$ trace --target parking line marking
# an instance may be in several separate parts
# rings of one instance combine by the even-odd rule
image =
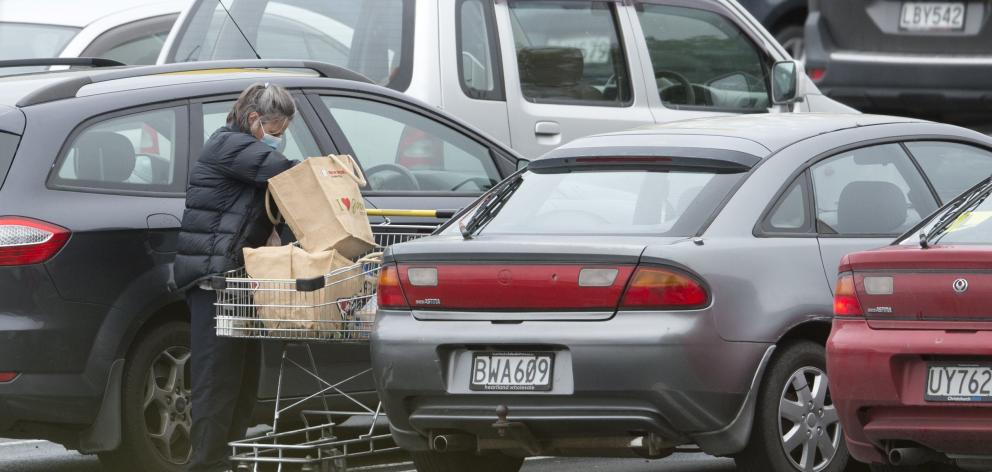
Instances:
[[[14,446],[34,444],[43,443],[48,442],[44,440],[24,440],[22,441],[0,442],[0,447]]]

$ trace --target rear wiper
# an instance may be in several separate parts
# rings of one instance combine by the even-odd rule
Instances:
[[[981,204],[992,192],[992,178],[988,178],[978,186],[978,191],[973,192],[969,197],[952,204],[944,214],[939,217],[929,231],[921,232],[919,236],[920,246],[924,249],[929,248],[930,243],[935,241],[935,238],[945,231],[950,225],[955,220],[962,214],[969,209]]]
[[[509,197],[518,189],[523,181],[523,173],[518,173],[497,186],[481,204],[471,217],[459,228],[464,239],[471,239],[473,235],[495,217],[504,206]]]

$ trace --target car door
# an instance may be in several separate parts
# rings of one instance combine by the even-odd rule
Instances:
[[[835,281],[840,258],[849,253],[885,245],[915,225],[938,207],[936,197],[910,157],[899,143],[888,143],[849,149],[818,161],[808,169],[813,188],[815,225],[825,273],[828,281]]]
[[[770,68],[776,60],[760,46],[762,42],[749,26],[719,2],[710,0],[639,0],[633,3],[631,24],[638,41],[631,46],[638,51],[645,66],[643,80],[648,86],[648,97],[655,120],[665,122],[710,115],[737,113],[763,113],[772,109],[768,88]]]
[[[624,1],[602,0],[579,2],[565,0],[531,1],[511,0],[495,4],[496,22],[500,40],[511,143],[513,148],[525,156],[533,158],[573,139],[592,134],[622,130],[654,122],[643,81],[641,62],[637,54],[632,54],[629,46],[636,43]]]
[[[399,100],[381,96],[327,91],[313,91],[309,97],[340,152],[353,155],[364,171],[368,184],[363,193],[370,208],[391,209],[458,209],[465,206],[516,169],[516,159],[472,130],[431,111]],[[443,220],[393,218],[392,222],[435,225]],[[373,224],[382,221],[373,217]]]

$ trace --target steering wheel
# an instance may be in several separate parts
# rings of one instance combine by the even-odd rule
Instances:
[[[412,190],[420,190],[419,183],[414,174],[408,169],[400,165],[389,163],[377,165],[366,170],[366,175],[370,181],[373,175],[384,172],[392,171],[402,176],[409,184]],[[408,190],[406,189],[392,189],[395,190]]]
[[[687,105],[692,105],[696,103],[696,97],[691,82],[683,75],[677,72],[668,70],[657,70],[655,73],[655,78],[658,79],[664,78],[676,82],[684,88]]]
[[[487,185],[492,185],[492,181],[488,178],[476,177],[471,177],[462,181],[456,185],[451,188],[450,191],[456,191],[463,186],[470,183],[474,183],[478,186],[480,190],[485,190]]]

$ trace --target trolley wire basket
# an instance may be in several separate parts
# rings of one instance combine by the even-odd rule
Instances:
[[[413,225],[392,225],[387,218],[385,224],[375,226],[376,249],[349,265],[337,268],[322,276],[309,279],[256,279],[249,277],[244,267],[211,279],[211,287],[216,292],[215,315],[217,336],[237,338],[278,340],[283,342],[276,392],[272,431],[264,436],[231,442],[233,460],[239,470],[258,471],[263,464],[275,464],[280,472],[285,464],[301,464],[304,470],[341,472],[347,470],[347,459],[397,450],[388,433],[376,433],[376,426],[384,415],[381,403],[374,409],[347,393],[345,384],[371,375],[371,368],[337,381],[326,381],[320,375],[309,343],[344,343],[367,344],[376,313],[376,289],[382,262],[382,250],[391,245],[427,236],[436,227]],[[297,369],[313,380],[316,388],[310,395],[288,401],[283,396],[284,372],[289,369]],[[369,420],[368,432],[355,438],[341,438],[336,430],[341,419],[363,417]],[[314,400],[320,400],[323,410],[304,410],[299,413],[303,427],[284,431],[280,430],[281,416]],[[345,399],[355,408],[350,411],[331,411],[326,395],[334,395]],[[289,347],[301,344],[307,357],[301,362],[291,357]],[[439,212],[413,215],[435,217],[443,213]],[[406,210],[400,216],[411,216]]]

